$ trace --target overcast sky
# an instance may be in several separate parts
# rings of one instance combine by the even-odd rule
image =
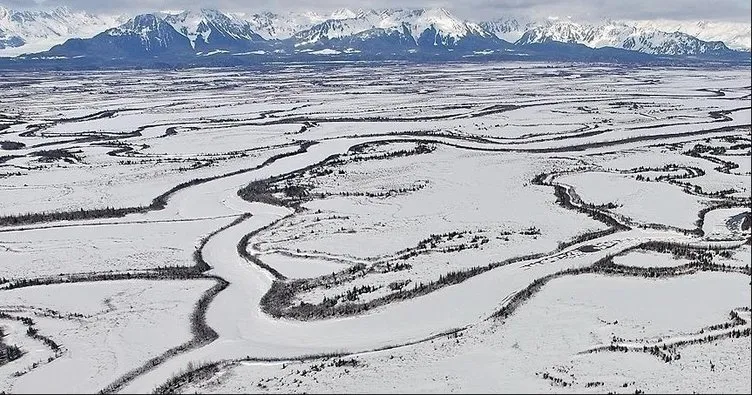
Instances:
[[[393,7],[444,7],[461,17],[480,20],[506,15],[557,16],[568,16],[581,19],[651,19],[704,20],[750,22],[751,0],[602,0],[598,1],[580,0],[363,0],[321,0],[317,1],[293,0],[142,0],[0,0],[0,4],[14,8],[47,8],[64,5],[74,9],[81,9],[94,12],[122,12],[133,13],[169,9],[173,10],[204,7],[232,11],[250,12],[267,11],[312,10],[324,12],[343,7],[351,9]]]

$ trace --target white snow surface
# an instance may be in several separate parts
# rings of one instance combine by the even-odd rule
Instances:
[[[4,292],[0,308],[12,307],[22,313],[36,309],[52,309],[64,314],[77,313],[83,316],[71,318],[53,318],[33,316],[39,331],[65,347],[64,354],[51,363],[43,364],[11,382],[7,378],[12,372],[21,370],[39,360],[15,361],[1,367],[0,389],[14,393],[43,392],[91,393],[97,391],[127,372],[138,367],[148,359],[190,340],[189,319],[193,303],[212,285],[212,281],[202,280],[185,282],[129,280],[123,281],[49,285],[44,287],[26,288]],[[29,352],[43,352],[46,346],[39,341]]]
[[[262,72],[235,70],[119,71],[9,74],[0,99],[0,216],[0,311],[34,318],[39,330],[64,347],[59,359],[41,341],[25,335],[23,322],[1,319],[8,341],[28,352],[23,358],[0,367],[0,390],[11,392],[53,391],[96,392],[168,349],[189,340],[197,300],[217,279],[83,281],[75,283],[36,285],[106,273],[153,273],[166,266],[181,274],[201,258],[211,269],[202,274],[230,282],[206,307],[206,323],[218,337],[198,348],[180,351],[125,383],[122,393],[146,393],[197,364],[224,361],[215,377],[199,378],[180,390],[247,392],[268,386],[279,391],[507,391],[554,392],[717,389],[734,392],[749,387],[748,336],[707,342],[697,334],[749,328],[749,231],[740,229],[751,187],[744,166],[724,173],[721,158],[749,157],[750,122],[748,70],[739,68],[681,69],[506,62],[479,64],[276,66]],[[459,275],[468,277],[411,297],[395,297],[358,313],[309,319],[272,316],[260,304],[276,280],[311,284],[292,301],[314,303],[356,287],[371,290],[336,303],[362,303],[393,295],[391,284],[409,279],[408,288]],[[724,272],[704,270],[657,278],[598,274],[558,275],[568,269],[587,269],[608,256],[625,266],[670,268],[684,261],[630,250],[647,241],[688,244],[700,249],[729,248],[729,254],[715,253],[714,263],[728,263]],[[636,344],[697,338],[701,342],[680,347],[681,359],[667,363],[648,353],[582,353],[612,343],[614,336]],[[125,216],[49,221],[50,212],[133,207]],[[362,363],[311,373],[311,364],[333,363],[335,358],[299,361],[303,355],[342,352]],[[503,320],[490,318],[536,281],[545,283]],[[736,206],[706,212],[701,233],[697,217],[704,207],[730,201]],[[586,207],[630,228],[603,234],[610,226]],[[243,200],[237,192],[258,180],[253,197],[264,202]],[[334,271],[343,281],[330,287],[313,282]],[[247,252],[288,277],[286,281],[244,256]],[[552,386],[543,373],[568,380],[572,388]],[[285,359],[280,362],[238,362],[247,357]],[[709,359],[717,363],[718,375],[707,374]],[[171,190],[161,205],[151,206],[154,198]],[[642,165],[650,181],[636,180]],[[12,373],[45,361],[19,377]],[[740,312],[741,322],[729,320],[731,310]],[[687,186],[657,178],[671,175]],[[733,197],[717,193],[733,187]],[[586,383],[604,382],[594,389]]]
[[[746,337],[693,346],[681,350],[682,358],[669,364],[645,353],[613,353],[577,354],[595,345],[608,344],[613,336],[635,339],[665,337],[698,330],[706,325],[723,322],[732,306],[749,306],[750,291],[746,277],[715,273],[699,273],[691,276],[664,280],[648,280],[591,275],[561,278],[552,281],[517,313],[502,322],[486,321],[463,332],[461,337],[446,336],[410,347],[354,355],[357,366],[332,367],[328,359],[315,359],[302,362],[242,362],[211,377],[184,387],[184,393],[201,392],[292,392],[296,393],[335,392],[357,392],[365,388],[375,392],[450,392],[579,393],[593,391],[669,391],[687,387],[700,391],[705,387],[743,393],[751,381],[745,372],[749,369],[750,339]],[[545,373],[567,380],[568,387],[555,386],[541,376]],[[594,390],[586,384],[603,381],[603,385]],[[713,290],[713,295],[695,292],[699,288]],[[708,357],[717,365],[715,372],[710,372]],[[320,370],[311,368],[322,363],[326,367]]]

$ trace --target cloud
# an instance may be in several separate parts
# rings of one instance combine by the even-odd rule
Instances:
[[[750,0],[597,0],[453,0],[328,0],[314,1],[292,0],[257,0],[250,4],[245,0],[132,0],[127,2],[92,0],[0,0],[4,4],[13,8],[45,8],[63,6],[95,12],[121,12],[134,13],[169,9],[173,10],[206,7],[230,11],[247,12],[301,10],[313,10],[325,12],[342,7],[353,9],[362,8],[404,7],[445,7],[461,17],[477,20],[481,20],[508,15],[528,15],[538,17],[555,16],[594,20],[603,18],[648,20],[657,19],[733,21],[750,23]]]
[[[518,10],[538,16],[568,16],[592,19],[600,19],[604,18],[649,20],[660,19],[693,20],[717,20],[749,22],[751,9],[749,0],[629,0],[601,0],[597,1],[585,0],[480,0],[478,6],[486,8],[486,12],[502,12],[510,10]]]

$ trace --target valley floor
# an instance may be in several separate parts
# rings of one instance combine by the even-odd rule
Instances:
[[[750,313],[752,118],[748,69],[681,69],[522,63],[459,64],[375,67],[359,65],[287,66],[265,72],[234,70],[3,74],[0,88],[0,392],[593,392],[750,392]]]

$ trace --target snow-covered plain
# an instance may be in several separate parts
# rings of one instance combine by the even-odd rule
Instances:
[[[17,345],[25,354],[0,366],[3,391],[148,392],[161,385],[168,391],[388,391],[689,391],[707,388],[739,392],[750,382],[749,364],[734,363],[733,355],[749,356],[750,116],[748,69],[656,69],[554,64],[507,63],[503,64],[399,65],[321,64],[250,69],[7,74],[0,83],[0,308],[3,343]],[[667,361],[636,348],[620,355],[597,347],[669,344],[683,359]],[[29,333],[20,317],[32,318],[39,332],[60,344],[54,349]],[[687,373],[704,367],[704,360],[717,361],[718,374]],[[202,341],[153,361],[149,360],[192,339]],[[141,332],[150,337],[137,342],[130,337]],[[15,376],[37,360],[45,363]],[[628,369],[607,373],[622,362]],[[643,365],[655,365],[661,379]]]
[[[682,359],[668,364],[649,354],[623,352],[579,354],[594,345],[608,344],[614,336],[640,339],[696,331],[705,326],[726,321],[731,306],[749,306],[750,292],[747,276],[707,273],[664,280],[650,280],[592,275],[566,277],[552,281],[516,314],[505,322],[484,321],[456,336],[450,335],[409,347],[356,355],[354,365],[331,366],[339,358],[319,358],[305,361],[265,362],[241,362],[185,389],[185,393],[264,393],[287,392],[306,393],[329,392],[487,392],[491,389],[506,393],[570,392],[575,393],[632,393],[636,390],[651,392],[681,392],[687,387],[704,393],[709,387],[742,394],[749,386],[750,338],[746,337],[687,347],[680,350]],[[547,373],[565,380],[568,386],[557,385],[542,376]],[[710,372],[710,360],[719,365],[716,373]],[[588,387],[590,382],[604,382],[599,387]],[[713,291],[710,296],[699,289]]]
[[[194,302],[213,283],[207,280],[193,281],[158,281],[130,280],[121,281],[53,285],[24,288],[4,292],[0,310],[14,312],[13,315],[28,315],[32,317],[39,332],[51,338],[64,348],[62,355],[50,363],[40,365],[17,377],[13,373],[26,370],[35,364],[47,360],[47,355],[36,356],[45,352],[52,354],[41,341],[25,350],[30,355],[1,367],[3,373],[0,384],[5,392],[78,392],[89,393],[97,391],[127,372],[170,348],[190,340],[189,319]],[[62,317],[41,315],[48,308],[58,313]],[[9,321],[2,320],[3,326]]]

